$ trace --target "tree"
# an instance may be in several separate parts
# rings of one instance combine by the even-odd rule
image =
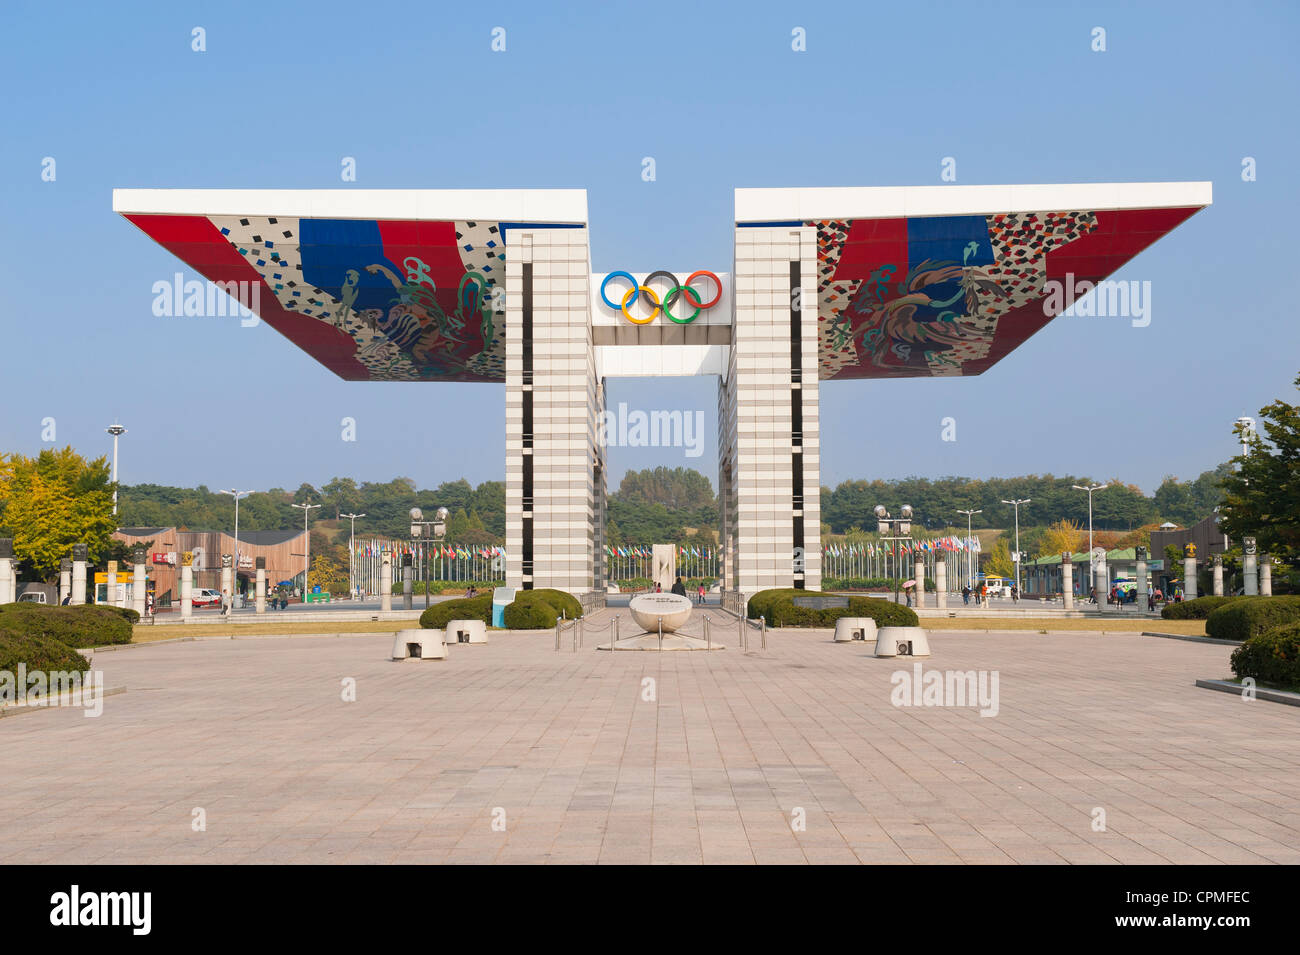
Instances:
[[[1222,477],[1221,529],[1232,538],[1256,537],[1260,551],[1294,564],[1300,555],[1300,405],[1289,404],[1279,399],[1259,411],[1262,432],[1247,437],[1246,453],[1232,458],[1237,470]],[[1239,424],[1233,429],[1240,437],[1242,428]],[[1300,375],[1294,382],[1300,388]]]
[[[1071,520],[1063,518],[1047,527],[1043,534],[1042,539],[1036,553],[1037,557],[1057,556],[1064,552],[1074,552],[1078,550],[1080,544],[1084,539],[1081,528]]]
[[[1011,557],[1006,537],[1000,537],[986,559],[983,568],[987,576],[999,576],[1005,578],[1014,578],[1015,570]]]
[[[86,542],[91,563],[96,563],[108,553],[115,523],[112,511],[112,485],[110,469],[104,456],[88,462],[69,446],[60,451],[44,450],[35,459],[12,454],[0,474],[0,495],[3,499],[3,530],[13,538],[15,556],[29,566],[32,572],[47,581],[57,574],[60,560],[69,556],[73,544]]]

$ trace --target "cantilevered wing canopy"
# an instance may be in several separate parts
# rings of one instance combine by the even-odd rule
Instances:
[[[1062,288],[1100,282],[1162,236],[1211,203],[1211,183],[1138,183],[1022,186],[966,186],[817,189],[737,189],[736,227],[815,226],[818,232],[817,302],[820,378],[827,379],[977,375],[988,369],[1054,318],[1062,300],[1049,294],[1057,282]]]
[[[354,380],[504,381],[505,311],[501,300],[511,231],[521,228],[580,228],[586,225],[586,196],[583,190],[356,190],[114,190],[114,209],[211,282],[255,282],[259,316],[342,378]]]

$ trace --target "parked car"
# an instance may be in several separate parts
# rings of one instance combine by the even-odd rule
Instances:
[[[214,589],[202,589],[192,592],[191,599],[193,607],[220,606],[221,600],[221,596],[220,592]]]
[[[42,604],[48,603],[46,593],[39,591],[26,591],[18,597],[18,602],[28,602]]]

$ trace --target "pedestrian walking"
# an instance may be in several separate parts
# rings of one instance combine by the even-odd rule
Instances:
[[[969,606],[971,594],[971,589],[969,585],[964,585],[961,590],[964,605]]]

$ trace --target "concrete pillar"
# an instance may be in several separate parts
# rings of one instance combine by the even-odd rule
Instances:
[[[266,571],[265,567],[266,557],[256,557],[255,603],[255,613],[264,614],[266,610]]]
[[[72,573],[72,597],[70,603],[74,605],[81,605],[86,603],[86,597],[88,546],[83,543],[73,544]]]
[[[914,578],[916,582],[915,592],[916,596],[915,601],[915,605],[918,609],[924,606],[925,598],[925,566],[923,558],[919,558],[914,561]]]
[[[223,554],[221,558],[221,581],[220,586],[222,597],[222,611],[225,612],[227,605],[233,610],[233,560],[231,555]]]
[[[403,610],[413,610],[413,567],[412,554],[403,554],[401,559],[403,594]]]
[[[62,604],[63,600],[70,597],[71,591],[72,561],[68,558],[62,558],[60,562],[59,589],[58,598],[60,604]]]
[[[1271,570],[1272,560],[1269,555],[1262,555],[1259,565],[1259,592],[1261,596],[1272,596],[1271,577]]]
[[[936,554],[935,569],[937,607],[941,610],[947,609],[948,584],[947,573],[947,563],[944,553],[940,552]]]
[[[381,611],[390,611],[392,607],[392,559],[391,554],[385,554],[381,557],[380,576],[380,589]]]
[[[16,601],[16,591],[15,570],[13,558],[13,547],[11,538],[0,538],[0,605]]]
[[[1257,558],[1256,554],[1248,552],[1243,554],[1242,564],[1244,594],[1248,596],[1259,596]]]
[[[182,558],[183,562],[181,569],[180,592],[180,610],[182,619],[187,619],[191,617],[193,612],[192,595],[193,573],[191,553],[186,552]]]
[[[132,595],[132,609],[143,618],[146,611],[147,569],[144,550],[137,548],[134,553]]]
[[[1107,564],[1104,559],[1096,562],[1094,566],[1092,585],[1096,592],[1098,613],[1103,612],[1107,606],[1107,601],[1109,593]]]
[[[1149,594],[1148,549],[1144,546],[1135,547],[1137,604],[1139,610],[1146,610]]]
[[[1197,563],[1194,555],[1189,555],[1184,558],[1184,601],[1194,599],[1198,596],[1197,571]]]
[[[1212,560],[1212,592],[1214,596],[1224,596],[1224,589],[1223,559],[1221,555],[1215,555]]]
[[[118,606],[117,596],[118,568],[118,561],[107,561],[106,574],[106,582],[105,603],[110,606]]]
[[[1062,572],[1063,606],[1065,610],[1072,610],[1074,606],[1073,581],[1073,565],[1071,552],[1062,552]]]

